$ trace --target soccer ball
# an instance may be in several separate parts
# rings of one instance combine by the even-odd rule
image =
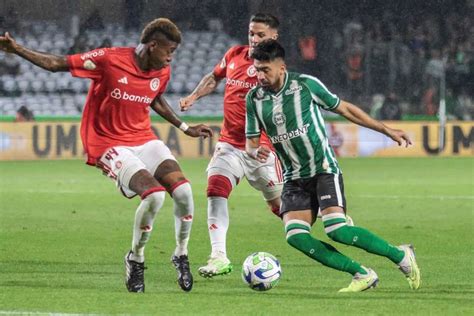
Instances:
[[[254,290],[261,291],[266,291],[276,286],[282,274],[280,263],[276,257],[266,252],[257,252],[248,256],[245,260],[242,267],[242,279],[248,286]]]

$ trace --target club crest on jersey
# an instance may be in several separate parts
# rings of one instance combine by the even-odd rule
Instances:
[[[273,115],[273,123],[278,126],[284,125],[286,121],[286,119],[285,115],[281,112],[278,112]]]
[[[255,77],[257,73],[256,70],[255,66],[253,65],[252,65],[248,67],[247,71],[247,75],[250,77]]]
[[[155,78],[150,81],[150,89],[153,91],[157,91],[159,88],[160,84],[160,80],[157,78]]]
[[[91,61],[93,60],[88,59],[84,61],[83,65],[84,69],[88,70],[92,70],[96,69],[96,66],[94,62]]]

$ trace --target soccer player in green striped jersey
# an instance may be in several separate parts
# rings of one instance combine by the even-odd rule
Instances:
[[[326,266],[349,273],[353,276],[352,281],[349,286],[339,292],[360,292],[376,286],[378,282],[378,275],[371,269],[365,267],[341,253],[332,246],[314,238],[310,233],[311,227],[315,220],[318,208],[321,209],[323,223],[327,236],[336,242],[354,246],[387,258],[397,265],[405,276],[412,290],[420,287],[420,272],[416,262],[414,251],[411,245],[394,246],[378,236],[363,228],[355,226],[348,226],[346,222],[346,205],[342,174],[333,151],[329,144],[320,108],[338,113],[352,122],[385,134],[400,145],[410,145],[411,141],[404,131],[393,129],[373,119],[359,108],[351,103],[341,100],[327,89],[317,78],[307,75],[287,72],[284,59],[285,55],[283,47],[276,40],[266,40],[258,45],[252,54],[259,84],[247,94],[246,105],[246,152],[252,157],[260,161],[266,161],[270,152],[269,148],[259,145],[261,129],[267,133],[282,164],[284,171],[284,185],[281,197],[282,202],[280,210],[285,226],[287,242],[301,252]]]

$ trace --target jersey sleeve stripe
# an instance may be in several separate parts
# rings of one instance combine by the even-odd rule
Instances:
[[[301,74],[300,77],[309,79],[314,81],[320,86],[329,94],[333,97],[336,98],[338,98],[337,95],[336,95],[328,90],[326,86],[318,79],[315,77],[309,75],[303,74]]]

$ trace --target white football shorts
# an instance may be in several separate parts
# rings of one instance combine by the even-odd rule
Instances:
[[[147,170],[153,175],[160,164],[164,161],[169,159],[177,161],[166,145],[160,140],[153,140],[139,146],[116,146],[108,149],[101,157],[96,166],[102,170],[104,174],[115,181],[117,186],[124,195],[128,198],[136,197],[136,193],[129,189],[129,184],[131,179],[134,174],[143,169]]]
[[[262,163],[252,158],[243,150],[237,148],[228,143],[222,142],[217,142],[213,156],[207,168],[208,178],[213,175],[218,175],[227,176],[230,180],[234,188],[245,176],[251,186],[259,191],[261,191],[265,200],[270,201],[280,196],[283,185],[282,169],[279,161],[274,152],[272,152],[266,162]]]

